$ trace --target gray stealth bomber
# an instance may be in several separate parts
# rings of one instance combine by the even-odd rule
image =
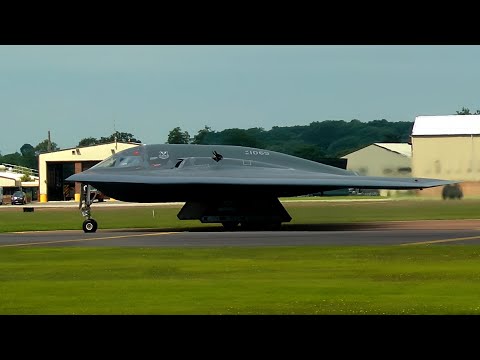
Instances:
[[[117,153],[89,169],[71,176],[65,180],[83,183],[81,200],[82,212],[86,219],[83,225],[84,232],[96,232],[97,223],[90,215],[90,186],[95,187],[106,195],[121,201],[145,203],[164,202],[186,202],[177,217],[184,220],[197,219],[205,223],[222,223],[226,229],[233,230],[240,224],[245,229],[257,229],[278,228],[282,222],[289,222],[291,218],[278,200],[278,197],[296,196],[347,188],[380,189],[419,189],[444,185],[454,183],[445,180],[418,178],[396,178],[359,176],[352,172],[312,161],[268,150],[246,147],[226,145],[161,144],[141,145]]]

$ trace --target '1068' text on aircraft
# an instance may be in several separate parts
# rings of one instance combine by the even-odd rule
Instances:
[[[289,197],[347,188],[378,189],[419,189],[444,185],[453,183],[452,181],[420,178],[398,178],[359,176],[352,172],[312,161],[277,152],[247,147],[223,145],[164,144],[140,145],[117,153],[87,170],[69,177],[65,180],[83,183],[80,205],[84,217],[83,230],[87,232],[96,232],[98,223],[91,217],[89,187],[94,187],[106,195],[121,201],[145,203],[168,202],[186,202],[177,216],[182,220],[197,219],[204,223],[222,223],[227,230],[234,230],[240,223],[242,228],[269,229],[279,227],[282,222],[288,222],[292,219],[277,198],[282,197]]]

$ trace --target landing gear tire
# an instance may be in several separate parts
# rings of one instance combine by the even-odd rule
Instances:
[[[98,226],[97,222],[93,219],[92,218],[84,221],[82,226],[85,233],[92,233],[96,232]]]
[[[233,231],[237,229],[238,223],[236,222],[223,222],[222,224],[225,230],[229,231]]]

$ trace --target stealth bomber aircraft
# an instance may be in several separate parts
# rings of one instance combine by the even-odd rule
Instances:
[[[203,223],[221,223],[227,230],[240,229],[269,229],[278,228],[282,222],[288,222],[292,219],[279,201],[278,197],[290,197],[347,188],[378,189],[420,189],[451,184],[453,181],[421,178],[404,178],[359,176],[353,172],[278,152],[247,147],[223,145],[163,144],[141,145],[118,152],[87,170],[70,176],[65,180],[83,183],[80,205],[85,220],[82,227],[85,232],[96,232],[98,224],[91,216],[91,205],[90,188],[94,187],[108,196],[121,201],[144,203],[169,202],[186,202],[177,216],[182,220],[198,219]]]

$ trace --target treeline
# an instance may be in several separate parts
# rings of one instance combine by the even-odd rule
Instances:
[[[56,143],[46,139],[41,142],[35,146],[27,143],[21,146],[20,151],[14,153],[3,155],[0,154],[0,163],[4,163],[22,166],[38,170],[38,154],[40,153],[58,150],[59,149]]]
[[[312,160],[317,160],[321,158],[337,158],[376,142],[409,142],[412,128],[414,122],[390,122],[383,119],[366,122],[362,122],[358,120],[345,121],[341,120],[336,121],[332,120],[320,122],[313,122],[308,125],[302,125],[282,127],[275,126],[270,130],[266,130],[260,127],[247,129],[231,128],[220,131],[216,131],[207,126],[200,130],[195,136],[191,137],[188,132],[177,127],[170,131],[166,143],[174,144],[179,143],[233,145],[253,147],[276,151]],[[20,152],[0,156],[0,163],[8,163],[38,169],[38,154],[58,150],[57,144],[46,139],[35,146],[26,143],[20,148]],[[76,146],[82,147],[112,142],[116,140],[120,142],[140,142],[133,134],[116,131],[110,136],[98,138],[90,137],[81,139]]]
[[[184,131],[177,127],[170,132],[166,143],[220,144],[218,145],[235,145],[261,148],[280,152],[313,160],[321,158],[337,158],[376,142],[387,142],[400,143],[409,142],[412,129],[414,122],[389,122],[385,119],[362,122],[355,119],[348,122],[341,120],[336,121],[332,120],[320,122],[313,122],[309,125],[284,127],[275,126],[270,130],[259,128],[242,129],[234,128],[216,131],[207,126],[202,129],[192,138]]]
[[[247,129],[231,128],[220,131],[216,131],[207,126],[200,130],[195,136],[191,137],[188,132],[176,127],[169,132],[166,143],[175,144],[208,144],[233,145],[253,147],[276,151],[313,160],[321,158],[337,158],[377,142],[403,143],[410,142],[410,136],[414,122],[390,122],[385,119],[364,122],[354,119],[350,121],[338,120],[317,121],[306,125],[288,126],[284,127],[274,126],[270,131],[259,127]],[[26,143],[20,148],[20,152],[0,156],[0,163],[7,163],[38,169],[38,153],[60,150],[56,144],[47,139],[34,146]],[[89,137],[80,140],[77,146],[83,147],[116,141],[141,143],[133,134],[116,131],[112,135],[99,138]],[[472,113],[469,108],[462,107],[460,111],[456,111],[456,115],[480,115],[480,109]]]

